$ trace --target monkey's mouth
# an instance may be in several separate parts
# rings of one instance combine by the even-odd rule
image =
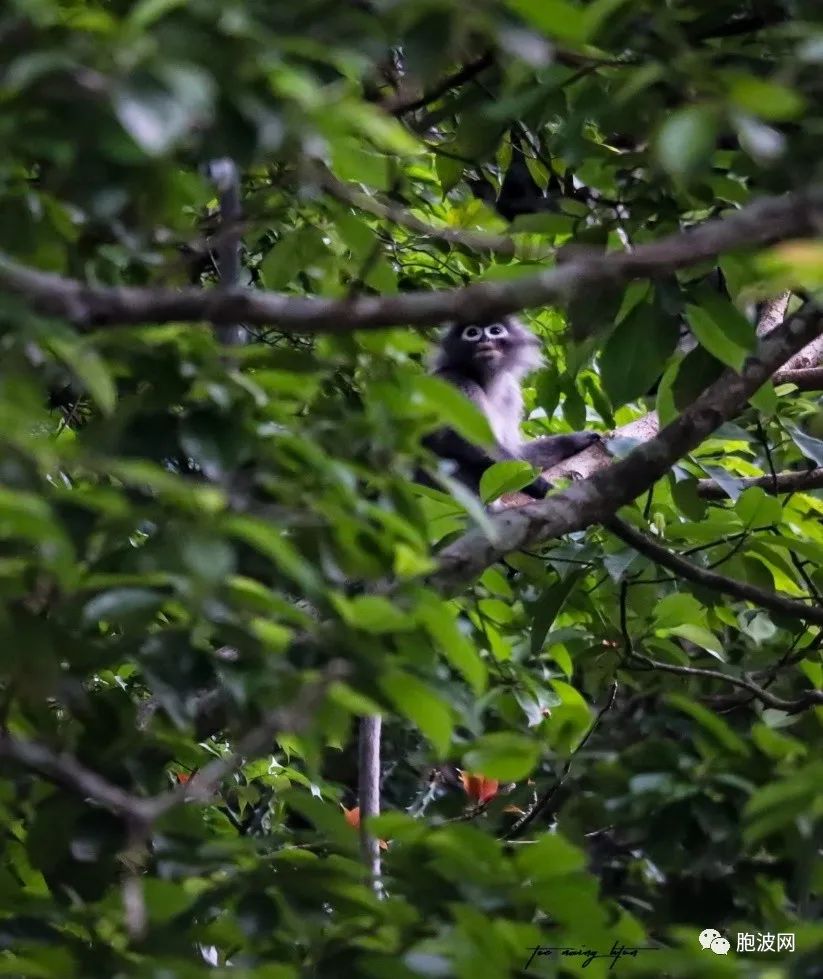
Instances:
[[[502,351],[493,346],[479,346],[475,352],[475,358],[481,360],[494,360],[499,359],[502,355]]]

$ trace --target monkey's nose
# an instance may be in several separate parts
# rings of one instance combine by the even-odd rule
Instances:
[[[476,351],[477,355],[485,358],[497,355],[498,351],[496,346],[492,342],[487,341],[477,344]]]

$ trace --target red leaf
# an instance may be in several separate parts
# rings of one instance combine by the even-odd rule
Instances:
[[[483,805],[492,799],[498,794],[499,784],[497,780],[487,778],[482,775],[472,774],[461,771],[460,775],[463,786],[467,796],[479,805]]]

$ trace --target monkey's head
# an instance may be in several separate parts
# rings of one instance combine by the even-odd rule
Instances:
[[[442,339],[435,364],[435,370],[457,370],[483,378],[489,378],[506,372],[519,379],[540,365],[539,341],[522,323],[513,317],[508,317],[502,320],[485,326],[457,324],[450,327]]]

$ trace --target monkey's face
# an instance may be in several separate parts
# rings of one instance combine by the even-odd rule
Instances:
[[[460,335],[460,341],[463,345],[465,358],[480,364],[497,365],[505,358],[510,342],[510,336],[508,328],[503,324],[494,324],[483,327],[472,325],[463,328]]]
[[[518,379],[540,364],[539,343],[536,337],[514,317],[508,317],[501,321],[483,326],[475,324],[451,326],[441,341],[439,352],[435,362],[435,369],[446,369],[461,372],[485,382],[505,373],[510,373]]]

